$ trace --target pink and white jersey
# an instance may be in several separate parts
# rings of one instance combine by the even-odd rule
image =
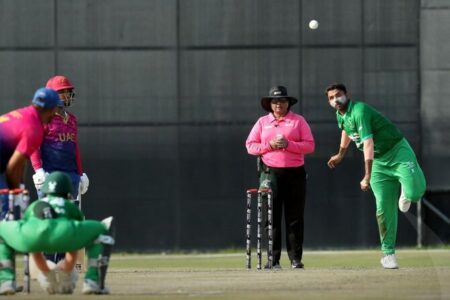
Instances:
[[[1,116],[0,117],[0,158],[1,164],[0,168],[2,174],[4,171],[7,163],[14,152],[17,151],[29,157],[30,157],[32,153],[38,149],[42,142],[44,129],[40,119],[39,114],[36,108],[30,105],[26,107],[15,110]]]
[[[276,120],[272,113],[262,117],[258,120],[252,129],[246,141],[246,147],[249,154],[261,156],[263,161],[267,166],[272,167],[284,168],[291,167],[299,167],[304,165],[304,155],[313,152],[315,147],[314,139],[310,128],[305,119],[301,116],[292,112],[288,112],[285,117],[280,120]],[[278,135],[283,135],[288,141],[288,145],[286,149],[273,150],[268,143]]]
[[[72,114],[68,112],[64,115],[56,114],[50,123],[44,126],[44,140],[39,150],[34,152],[31,157],[31,160],[34,170],[41,168],[48,172],[55,171],[55,170],[82,175],[83,171],[82,172],[81,162],[78,145],[77,131],[77,118]]]

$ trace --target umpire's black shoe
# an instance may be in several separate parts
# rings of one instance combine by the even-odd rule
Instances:
[[[281,265],[280,265],[279,261],[274,261],[272,265],[272,268],[269,267],[269,263],[266,263],[266,266],[265,264],[264,269],[281,269]]]
[[[301,261],[297,260],[293,259],[295,260],[292,260],[291,265],[292,269],[303,269],[304,267],[304,265]]]

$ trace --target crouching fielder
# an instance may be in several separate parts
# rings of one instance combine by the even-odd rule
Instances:
[[[104,294],[109,292],[104,285],[106,273],[112,246],[114,242],[111,232],[112,217],[101,222],[92,220],[85,220],[81,210],[70,201],[72,190],[71,178],[63,172],[53,172],[46,179],[42,191],[45,197],[32,203],[25,212],[23,219],[16,221],[0,222],[0,294],[15,294],[14,251],[31,253],[39,270],[38,280],[42,288],[50,294],[60,293],[65,294],[71,294],[75,288],[78,275],[74,268],[76,261],[77,250],[85,247],[88,257],[88,268],[85,275],[82,293],[87,294]],[[49,267],[42,252],[66,252],[65,259],[60,261],[53,269]]]

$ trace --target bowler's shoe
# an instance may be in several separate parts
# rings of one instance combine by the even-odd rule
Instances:
[[[389,254],[391,255],[386,255],[381,258],[381,261],[380,261],[384,269],[398,269],[399,267],[396,258],[395,254]]]
[[[409,209],[411,205],[411,201],[410,201],[404,196],[403,189],[399,198],[398,204],[399,208],[400,211],[406,213]]]

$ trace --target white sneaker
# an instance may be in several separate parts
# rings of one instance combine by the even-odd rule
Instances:
[[[0,295],[14,295],[16,291],[15,284],[16,283],[12,280],[8,280],[0,283]]]
[[[380,261],[384,269],[398,269],[399,267],[396,258],[395,254],[390,254],[392,255],[386,255],[381,258],[381,261]]]
[[[85,294],[109,294],[110,292],[111,291],[107,288],[105,287],[102,291],[100,288],[98,284],[94,281],[90,279],[85,279],[83,285],[82,293]]]
[[[72,294],[75,288],[76,288],[76,284],[78,279],[78,273],[75,269],[70,272],[66,272],[59,270],[58,269],[58,273],[59,293],[64,294]]]
[[[41,271],[38,275],[37,279],[39,283],[43,290],[48,292],[50,294],[55,294],[58,290],[58,282],[57,284],[56,274],[54,270],[52,270],[46,273],[42,272]]]
[[[405,213],[406,212],[408,211],[411,205],[411,201],[410,201],[404,196],[403,189],[402,189],[398,204],[399,208],[400,211]]]

